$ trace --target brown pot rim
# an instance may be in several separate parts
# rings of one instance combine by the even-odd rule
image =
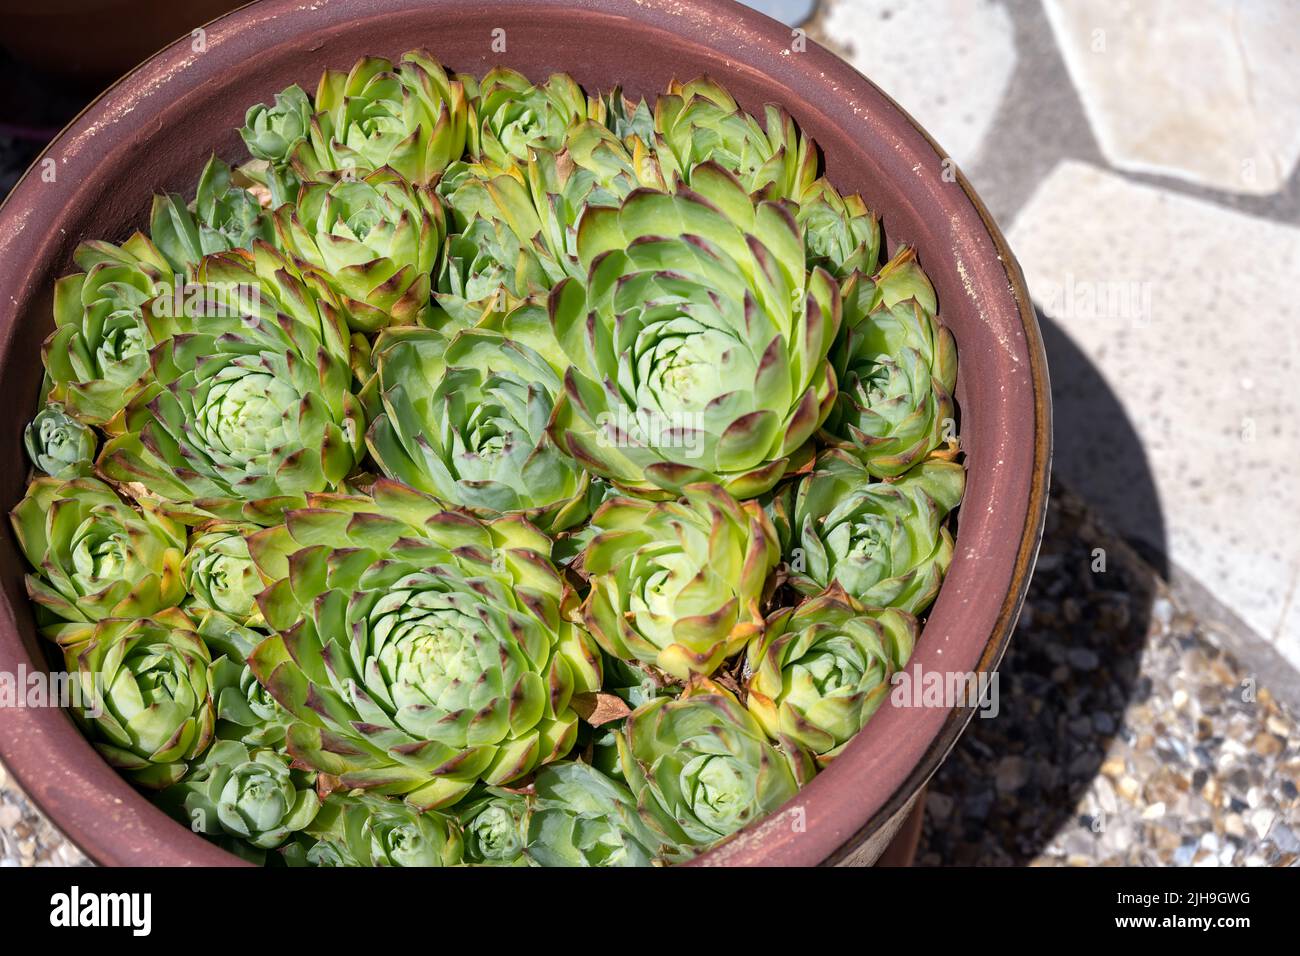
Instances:
[[[243,862],[171,820],[108,767],[62,711],[20,709],[0,714],[0,759],[38,807],[93,861],[111,865],[231,865]],[[778,22],[729,0],[640,0],[632,12],[624,0],[445,0],[446,16],[468,15],[469,10],[490,10],[505,24],[517,13],[628,22],[685,33],[687,40],[729,57],[728,66],[737,71],[765,71],[778,77],[819,75],[822,92],[839,100],[814,105],[847,120],[852,103],[868,104],[882,115],[871,131],[889,133],[895,148],[937,163],[946,156],[929,135],[882,91],[845,62],[809,41],[797,68],[790,58],[790,30]],[[691,865],[809,865],[841,862],[903,809],[946,757],[975,710],[971,706],[948,710],[918,756],[857,788],[843,786],[869,753],[866,738],[882,714],[785,809],[751,825],[696,860]],[[972,669],[982,673],[995,670],[1009,641],[1029,584],[1045,520],[1051,453],[1051,400],[1043,342],[1024,277],[1003,235],[959,169],[955,177],[963,200],[947,201],[953,224],[978,225],[1000,264],[1004,286],[985,283],[981,309],[1009,305],[1017,316],[1013,339],[999,343],[1026,371],[1028,398],[1017,409],[1033,422],[998,421],[1000,437],[1021,435],[1024,499],[1011,500],[998,516],[1004,529],[1018,528],[1009,574],[1000,582],[996,616]],[[149,135],[144,123],[154,101],[129,123],[121,120],[161,85],[170,83],[178,96],[200,87],[216,67],[193,57],[188,36],[159,52],[97,97],[46,147],[0,206],[0,301],[30,302],[32,290],[23,284],[29,258],[14,258],[23,227],[37,230],[58,211],[53,198],[41,195],[33,176],[47,157],[68,160],[94,134],[104,148]],[[292,0],[260,0],[221,16],[205,26],[210,51],[229,42],[231,55],[257,56],[267,32],[285,29],[277,20],[293,18],[303,26],[282,43],[385,13],[412,14],[431,5],[417,0],[342,0],[306,8]],[[34,666],[8,595],[0,596],[0,667]],[[825,822],[791,839],[780,833],[786,809],[804,808],[808,820]],[[0,363],[8,363],[17,325],[15,308],[0,316]],[[963,517],[951,577],[963,556]],[[949,610],[942,591],[930,621]],[[992,263],[983,255],[965,264],[973,270]],[[79,761],[48,759],[55,752]]]

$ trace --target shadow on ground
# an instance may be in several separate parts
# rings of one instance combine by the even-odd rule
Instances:
[[[1151,691],[1139,681],[1139,664],[1151,617],[1154,571],[1164,574],[1163,558],[1151,551],[1152,566],[1099,523],[1084,502],[1121,487],[1134,523],[1123,523],[1153,541],[1164,541],[1164,525],[1154,482],[1137,435],[1114,394],[1086,358],[1051,320],[1039,313],[1053,389],[1055,441],[1052,497],[1037,568],[1017,631],[999,669],[999,713],[994,719],[976,717],[930,784],[925,825],[917,860],[921,864],[1016,865],[1032,862],[1062,829],[1077,828],[1080,840],[1092,837],[1094,820],[1075,816],[1082,796],[1098,772],[1129,703],[1142,701]]]

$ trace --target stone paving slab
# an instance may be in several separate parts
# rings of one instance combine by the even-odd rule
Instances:
[[[1101,466],[1112,471],[1111,487],[1099,504],[1125,532],[1162,551],[1222,601],[1296,667],[1300,667],[1300,616],[1295,598],[1300,569],[1300,513],[1287,501],[1287,491],[1300,485],[1300,306],[1291,290],[1300,269],[1300,231],[1128,181],[1113,173],[1068,160],[1051,173],[1019,215],[1009,234],[1036,303],[1084,355],[1119,402],[1141,448],[1118,445],[1114,420],[1067,412],[1061,420],[1080,431],[1065,438],[1085,451],[1058,464],[1067,481],[1073,470]],[[1159,513],[1132,491],[1147,471],[1153,477]]]
[[[1108,161],[1122,169],[1163,173],[1224,190],[1261,194],[1274,193],[1286,183],[1300,153],[1300,5],[1259,0],[1150,0],[1138,3],[1116,3],[1111,0],[1046,0],[1045,8],[1082,103]]]
[[[827,3],[817,25],[817,37],[825,39],[860,71],[890,95],[924,127],[960,166],[976,161],[1006,90],[1017,60],[1011,21],[1005,8],[988,0],[855,0],[851,2]]]

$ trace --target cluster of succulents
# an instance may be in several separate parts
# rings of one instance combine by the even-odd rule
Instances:
[[[76,717],[103,757],[193,830],[252,860],[300,865],[651,865],[685,861],[781,806],[846,747],[887,697],[953,556],[949,520],[965,484],[953,423],[956,352],[931,285],[907,246],[883,262],[881,225],[862,200],[820,178],[817,148],[778,106],[751,117],[714,81],[677,82],[651,102],[587,93],[565,74],[537,84],[509,69],[461,77],[419,51],[325,72],[313,97],[295,85],[248,111],[241,134],[251,159],[207,162],[193,196],[156,196],[147,233],[78,247],[78,272],[57,282],[42,404],[25,435],[35,475],[12,517],[37,621],[84,692]]]

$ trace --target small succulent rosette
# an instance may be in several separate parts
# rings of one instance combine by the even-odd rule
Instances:
[[[896,608],[914,614],[921,614],[934,599],[953,556],[953,539],[944,519],[960,500],[966,479],[962,465],[939,459],[925,460],[894,482],[875,482],[856,458],[833,448],[819,459],[815,470],[774,497],[770,510],[783,545],[791,585],[812,597],[834,584],[867,606]]]
[[[614,498],[601,505],[591,522],[598,531],[583,553],[582,564],[591,586],[582,610],[586,627],[609,655],[651,665],[679,680],[713,673],[725,659],[741,651],[763,625],[760,608],[766,581],[779,560],[779,544],[771,523],[756,502],[739,503],[717,484],[688,485],[681,500],[657,503],[628,498]]]
[[[889,694],[891,678],[909,659],[919,631],[915,617],[896,608],[866,608],[836,586],[794,608],[782,608],[768,618],[763,634],[749,645],[746,664],[752,675],[747,686],[746,705],[772,739],[794,743],[814,755],[820,765],[828,764],[865,725]]]

